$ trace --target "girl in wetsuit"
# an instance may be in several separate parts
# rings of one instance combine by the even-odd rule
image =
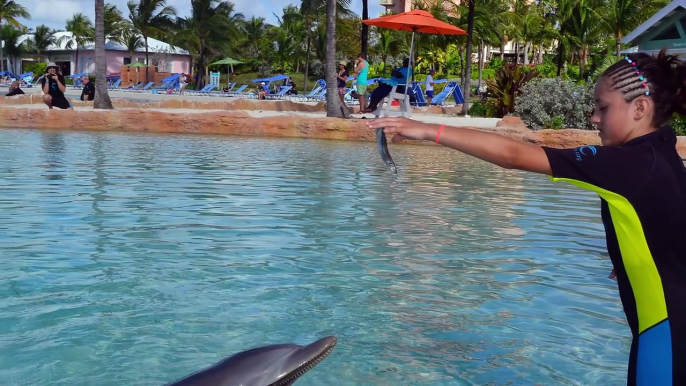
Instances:
[[[686,385],[686,236],[686,169],[676,150],[676,135],[668,124],[674,112],[686,115],[686,65],[663,49],[656,58],[642,53],[629,55],[607,69],[596,83],[594,95],[595,109],[591,120],[598,128],[602,146],[584,146],[573,149],[555,149],[517,141],[500,135],[467,128],[419,123],[405,118],[381,118],[366,123],[372,129],[385,127],[385,133],[394,134],[393,143],[405,139],[431,140],[502,167],[530,171],[549,175],[555,181],[564,181],[599,194],[601,201],[601,214],[606,234],[607,248],[614,268],[611,277],[616,277],[620,296],[633,337],[629,360],[627,385]]]

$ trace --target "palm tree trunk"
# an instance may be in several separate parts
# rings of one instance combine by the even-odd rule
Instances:
[[[204,61],[204,50],[203,52],[201,49],[200,56],[198,63],[198,80],[195,85],[195,90],[199,90],[201,88],[200,84],[202,83],[200,80],[200,71],[202,70]]]
[[[326,46],[325,69],[325,73],[327,92],[326,91],[327,111],[327,117],[335,117],[344,118],[350,115],[348,110],[343,106],[341,106],[340,99],[337,92],[336,69],[335,57],[336,53],[336,12],[337,0],[327,0],[326,17]]]
[[[0,19],[0,71],[5,70],[9,70],[6,68],[4,68],[3,57],[4,46],[1,33],[2,27],[2,22]]]
[[[146,66],[146,82],[148,81],[149,73],[149,68],[148,70],[149,64],[149,53],[148,38],[147,31],[143,34],[145,42]]]
[[[467,115],[469,110],[469,99],[471,92],[471,60],[472,52],[473,34],[474,26],[475,0],[469,0],[468,21],[467,40],[465,74],[465,86],[463,89],[464,102],[462,111],[464,115]]]
[[[368,25],[363,23],[362,22],[361,35],[361,49],[364,54],[368,56]],[[368,0],[362,0],[362,20],[368,20]]]
[[[618,57],[620,56],[621,46],[621,39],[619,34],[615,34],[616,44],[616,56]]]
[[[563,65],[563,46],[561,40],[559,40],[558,43],[558,54],[557,73],[557,77],[559,77],[560,76]]]
[[[478,48],[478,56],[479,60],[478,65],[478,76],[477,91],[480,93],[482,83],[483,67],[483,54],[484,46],[483,42],[480,42]]]
[[[107,69],[105,49],[104,24],[104,0],[95,0],[95,52],[96,74],[94,106],[95,109],[114,109],[108,93],[106,79],[107,73]]]
[[[524,50],[524,64],[527,65],[529,64],[529,51],[531,47],[531,43],[529,42],[528,41],[525,45]]]

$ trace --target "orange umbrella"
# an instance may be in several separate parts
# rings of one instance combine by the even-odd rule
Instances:
[[[426,11],[420,10],[413,10],[408,12],[380,17],[378,18],[364,20],[362,23],[373,26],[397,30],[436,34],[440,34],[467,35],[465,31],[457,27],[434,18],[432,14]]]
[[[363,20],[362,23],[372,26],[403,31],[412,31],[412,36],[410,52],[410,66],[413,62],[413,54],[415,33],[419,32],[423,33],[438,34],[467,35],[465,31],[457,27],[434,18],[432,14],[423,10],[413,10],[408,12],[380,17],[372,19]],[[409,83],[409,71],[406,83],[406,93]]]

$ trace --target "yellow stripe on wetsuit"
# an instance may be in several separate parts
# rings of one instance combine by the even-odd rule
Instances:
[[[639,323],[639,334],[666,319],[668,315],[661,279],[643,232],[642,225],[634,208],[625,197],[590,184],[572,179],[550,177],[554,181],[563,181],[597,193],[602,198],[607,201],[625,269],[634,295]]]

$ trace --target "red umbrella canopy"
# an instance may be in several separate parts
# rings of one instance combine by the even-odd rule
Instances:
[[[397,30],[446,35],[446,34],[461,35],[466,35],[467,32],[457,27],[434,18],[432,14],[426,11],[420,10],[413,10],[408,12],[371,19],[361,21],[368,25]]]

